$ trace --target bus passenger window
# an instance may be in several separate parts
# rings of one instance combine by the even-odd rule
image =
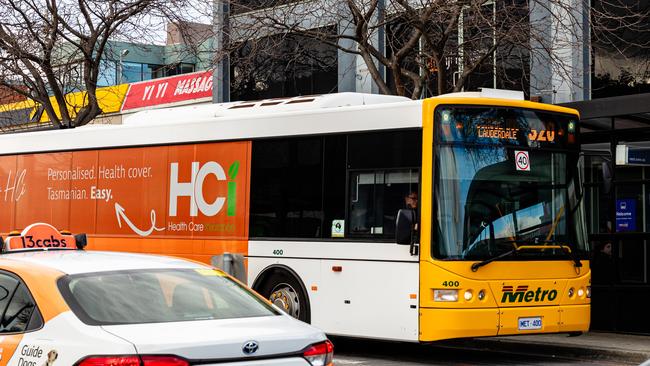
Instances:
[[[319,137],[308,137],[306,138],[285,138],[269,140],[254,141],[252,145],[250,211],[250,237],[315,238],[322,238],[323,202],[323,139]]]
[[[412,169],[404,169],[400,170],[383,170],[350,172],[349,193],[349,232],[351,236],[368,236],[386,238],[393,238],[395,234],[395,221],[398,210],[404,208],[417,208],[418,187],[419,179],[419,171]]]

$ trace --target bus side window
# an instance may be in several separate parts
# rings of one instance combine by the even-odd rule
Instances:
[[[419,175],[419,171],[415,169],[385,170],[350,172],[349,213],[349,227],[350,235],[367,235],[379,237],[394,238],[396,216],[399,209],[408,208],[417,208],[417,199]]]
[[[395,221],[398,210],[404,208],[417,208],[417,200],[419,189],[422,137],[421,131],[417,130],[376,132],[349,135],[348,144],[347,221],[346,226],[349,237],[368,237],[384,239],[393,239],[395,234]]]
[[[320,137],[309,137],[305,138],[284,138],[269,140],[253,141],[251,178],[250,237],[303,238],[320,238],[322,233],[322,176],[323,168],[322,145],[324,140]]]

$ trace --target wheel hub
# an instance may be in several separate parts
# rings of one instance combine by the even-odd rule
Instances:
[[[271,302],[277,306],[281,309],[286,313],[296,318],[299,318],[300,312],[300,302],[298,296],[296,292],[290,285],[286,284],[278,284],[273,290],[269,298]]]

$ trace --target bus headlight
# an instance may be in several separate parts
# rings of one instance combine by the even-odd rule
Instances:
[[[480,290],[478,294],[478,298],[479,300],[483,300],[485,297],[485,292],[484,290]]]
[[[583,288],[579,288],[577,292],[578,296],[578,297],[582,298],[584,294],[584,292]]]
[[[591,286],[586,286],[586,298],[591,298]]]
[[[573,287],[571,287],[568,291],[568,297],[572,298],[574,294],[575,291]]]
[[[473,297],[473,294],[471,290],[466,290],[464,294],[464,298],[466,301],[470,301]]]
[[[440,289],[435,289],[434,292],[434,301],[441,302],[457,302],[458,300],[458,290]]]

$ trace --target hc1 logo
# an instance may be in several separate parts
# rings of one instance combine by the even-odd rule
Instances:
[[[239,167],[239,161],[233,162],[229,169],[227,178],[223,168],[218,162],[210,161],[201,166],[199,162],[192,162],[191,167],[191,177],[189,182],[179,182],[178,175],[179,163],[171,163],[170,176],[169,216],[177,216],[177,201],[180,196],[190,197],[190,217],[197,217],[199,211],[206,216],[214,216],[220,212],[227,200],[227,216],[236,216],[236,191],[237,185],[235,181]],[[206,179],[209,175],[213,175],[218,181],[224,181],[228,180],[227,198],[222,196],[217,197],[213,202],[207,202],[203,196],[203,185]]]

